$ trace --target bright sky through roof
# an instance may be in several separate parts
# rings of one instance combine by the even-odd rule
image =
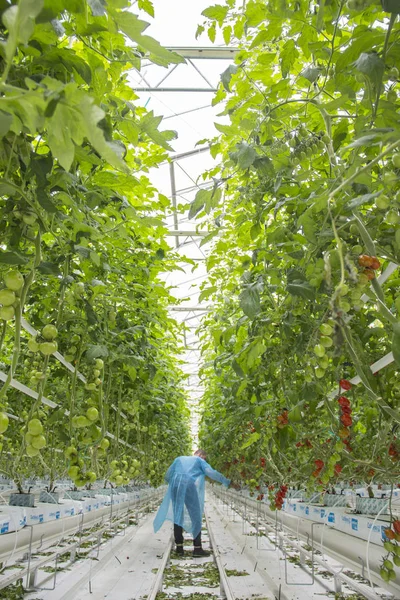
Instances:
[[[199,339],[195,332],[200,323],[201,315],[189,308],[199,306],[200,285],[206,277],[205,258],[210,246],[199,247],[201,237],[180,237],[179,254],[195,259],[195,268],[182,262],[183,272],[179,271],[166,275],[166,282],[173,287],[172,291],[176,298],[187,298],[180,306],[188,307],[187,312],[171,312],[173,317],[186,324],[186,351],[183,357],[183,371],[190,375],[186,383],[192,412],[192,436],[197,441],[198,417],[196,408],[203,391],[198,378],[198,370],[200,362]],[[217,115],[222,110],[221,105],[214,107],[210,105],[215,93],[211,92],[197,92],[151,91],[139,92],[141,102],[156,115],[164,115],[160,129],[174,129],[179,137],[171,142],[174,154],[193,151],[200,140],[214,138],[218,133],[214,126],[214,121],[225,122]],[[155,18],[151,19],[145,12],[139,11],[140,17],[151,23],[146,32],[165,46],[174,47],[213,47],[205,33],[196,41],[195,34],[198,25],[204,22],[201,12],[214,2],[210,0],[154,0]],[[178,66],[162,83],[162,88],[209,88],[204,76],[215,89],[220,81],[220,74],[231,64],[229,60],[202,60],[194,61],[201,74],[190,63]],[[204,183],[200,175],[216,163],[208,151],[174,162],[178,205],[188,205],[194,198],[200,184]],[[143,66],[141,75],[132,72],[132,87],[155,87],[168,73],[167,69],[153,65]],[[151,172],[150,178],[159,191],[171,198],[170,164],[166,164]],[[187,213],[178,215],[179,229],[194,231],[199,224],[196,220],[189,223]],[[168,220],[169,230],[175,229],[172,215]],[[175,242],[175,238],[168,238],[172,247]]]

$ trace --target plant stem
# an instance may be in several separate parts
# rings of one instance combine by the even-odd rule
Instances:
[[[391,13],[390,20],[385,39],[383,51],[382,56],[382,60],[384,64],[382,72],[377,88],[377,93],[376,97],[375,106],[373,112],[372,125],[376,118],[379,105],[382,88],[384,70],[385,66],[386,55],[387,53],[390,36],[394,25],[397,18],[397,13]]]

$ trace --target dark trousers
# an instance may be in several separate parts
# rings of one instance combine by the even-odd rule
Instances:
[[[201,530],[202,516],[200,510],[200,505],[196,486],[193,480],[189,479],[184,482],[185,488],[184,504],[188,511],[191,521],[192,521],[193,531],[199,531],[193,541],[195,547],[201,547]],[[174,511],[174,531],[175,543],[179,546],[183,544],[183,528],[175,522],[177,521],[182,521],[180,517],[177,513],[178,509],[176,502],[178,493],[182,492],[181,484],[183,483],[181,479],[178,485],[174,486],[171,491],[171,494]],[[179,507],[183,510],[183,506]]]
[[[175,544],[178,546],[183,546],[183,540],[184,542],[183,533],[183,529],[180,525],[174,524],[174,534]],[[200,547],[202,546],[201,539],[201,530],[200,532],[193,541],[193,546],[196,547]]]

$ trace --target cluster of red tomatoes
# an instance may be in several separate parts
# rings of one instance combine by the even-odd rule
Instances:
[[[350,401],[346,396],[341,395],[338,399],[338,403],[340,407],[341,414],[340,415],[340,420],[343,427],[339,430],[339,435],[343,442],[346,446],[348,451],[352,451],[351,450],[350,444],[348,439],[350,435],[349,427],[351,427],[353,423],[351,415],[352,411]],[[351,382],[346,379],[341,379],[339,383],[341,389],[346,391],[350,390],[352,386]]]
[[[375,279],[375,271],[380,268],[380,261],[375,257],[367,255],[359,255],[358,262],[361,267],[363,267],[363,272],[369,280]]]
[[[288,411],[286,410],[284,410],[280,416],[279,414],[277,418],[278,422],[278,428],[282,428],[286,426],[289,422],[288,415]]]
[[[315,467],[316,467],[312,474],[314,477],[318,477],[324,467],[324,461],[320,460],[322,459],[318,459],[314,461]]]
[[[275,500],[274,498],[275,505],[278,510],[282,509],[283,503],[286,496],[287,492],[288,489],[286,485],[281,485],[278,491],[275,495]]]

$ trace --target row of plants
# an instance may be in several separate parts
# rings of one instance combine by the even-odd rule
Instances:
[[[198,32],[212,39],[220,29],[227,43],[240,46],[234,63],[223,73],[213,104],[220,105],[223,122],[215,123],[220,135],[211,141],[211,150],[219,165],[207,174],[214,178],[214,188],[196,195],[190,213],[206,220],[213,248],[207,260],[208,276],[200,297],[211,306],[201,329],[203,361],[202,374],[205,389],[200,437],[214,464],[233,478],[245,482],[253,491],[269,485],[272,503],[280,509],[288,484],[316,492],[349,482],[398,485],[400,473],[399,407],[400,397],[400,274],[400,143],[399,98],[400,30],[398,2],[377,1],[251,0],[245,3],[229,0],[206,9]],[[388,364],[373,374],[369,366],[391,352]],[[389,268],[392,273],[381,286],[377,279]]]
[[[170,210],[170,201],[152,186],[147,172],[165,160],[176,132],[159,130],[161,119],[139,105],[129,82],[129,70],[140,67],[143,58],[163,66],[184,60],[144,33],[148,25],[130,10],[135,3],[128,0],[23,0],[7,2],[0,2],[0,172],[0,358],[4,381],[0,390],[1,474],[14,480],[22,492],[25,477],[47,477],[51,489],[58,478],[68,476],[77,486],[90,485],[100,478],[119,486],[139,478],[157,485],[173,457],[187,452],[189,445],[188,413],[178,358],[180,329],[166,310],[173,299],[160,274],[175,269],[175,257],[165,240],[164,219]],[[152,3],[144,0],[138,6],[153,15]],[[13,379],[29,388],[24,394],[15,387]]]

